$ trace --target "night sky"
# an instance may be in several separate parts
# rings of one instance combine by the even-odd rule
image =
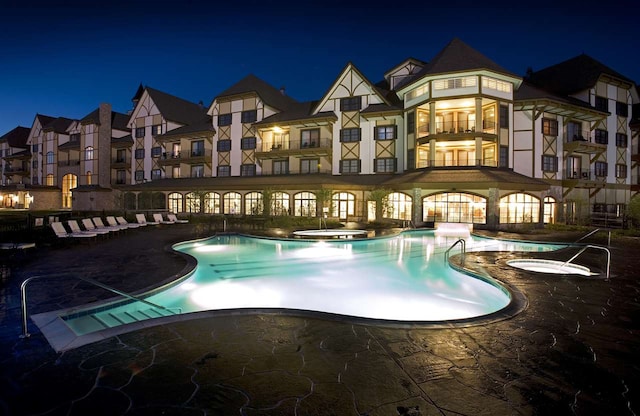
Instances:
[[[208,106],[215,96],[251,72],[278,88],[285,85],[287,94],[300,101],[320,99],[347,63],[352,61],[373,83],[381,80],[385,72],[408,57],[428,61],[456,36],[514,74],[523,75],[528,67],[537,70],[585,53],[635,81],[640,83],[638,2],[630,0],[615,0],[598,4],[587,1],[571,2],[517,2],[491,6],[481,2],[441,2],[452,8],[433,8],[433,1],[389,2],[383,7],[373,2],[315,1],[282,2],[220,1],[115,1],[107,2],[79,1],[5,1],[0,8],[0,136],[19,125],[31,127],[35,113],[81,119],[103,102],[110,102],[115,111],[125,112],[131,109],[131,99],[141,83],[194,102],[202,101]]]

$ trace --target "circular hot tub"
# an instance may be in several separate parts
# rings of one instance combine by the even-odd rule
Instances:
[[[599,273],[592,273],[590,269],[584,266],[574,264],[555,260],[537,259],[515,259],[505,262],[510,266],[533,272],[557,274],[576,274],[586,276],[593,276]]]

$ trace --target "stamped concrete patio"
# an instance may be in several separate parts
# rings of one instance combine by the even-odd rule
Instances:
[[[277,313],[223,314],[212,312],[197,314],[197,319],[164,324],[118,336],[57,354],[32,323],[29,327],[32,337],[21,340],[19,284],[27,277],[42,274],[63,273],[50,281],[34,281],[29,291],[31,313],[55,310],[111,297],[68,276],[78,273],[130,293],[165,282],[191,267],[187,258],[167,250],[171,243],[204,236],[208,231],[186,223],[128,231],[124,235],[96,242],[37,248],[33,259],[15,259],[10,276],[4,277],[0,289],[0,414],[13,415],[379,415],[640,415],[640,312],[640,245],[636,239],[617,239],[612,242],[611,279],[560,276],[520,271],[505,264],[513,253],[493,252],[451,256],[453,264],[490,275],[521,292],[529,303],[525,310],[512,318],[478,325],[433,327],[414,326],[396,327],[358,324],[310,316],[289,316]],[[505,236],[515,238],[575,241],[581,234]],[[588,259],[595,267],[603,267],[595,254]],[[569,251],[556,254],[566,259]]]

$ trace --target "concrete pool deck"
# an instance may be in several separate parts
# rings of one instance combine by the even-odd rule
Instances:
[[[508,266],[506,261],[515,257],[512,253],[469,253],[464,257],[452,255],[452,263],[491,275],[523,292],[530,305],[513,318],[481,325],[437,328],[406,327],[394,328],[338,322],[309,316],[299,317],[267,313],[219,315],[213,313],[194,320],[169,323],[125,334],[56,354],[32,322],[29,327],[32,337],[21,340],[19,284],[29,276],[54,273],[81,274],[129,293],[162,283],[188,267],[186,258],[165,250],[172,243],[206,235],[197,225],[181,224],[130,230],[120,236],[91,243],[82,242],[62,248],[40,247],[33,259],[19,259],[0,285],[0,352],[0,415],[201,415],[205,414],[288,415],[527,415],[531,414],[626,415],[640,414],[640,282],[640,244],[636,238],[613,240],[610,280],[528,272]],[[45,285],[41,280],[29,289],[30,313],[51,311],[111,297],[101,289],[90,287],[63,275]],[[530,240],[574,241],[585,233],[554,235],[497,235]],[[595,253],[588,261],[598,263]],[[566,253],[557,253],[558,258],[567,258]]]

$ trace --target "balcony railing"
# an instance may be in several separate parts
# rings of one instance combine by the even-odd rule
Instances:
[[[326,174],[332,174],[331,170],[325,169],[319,169],[314,171],[304,172],[288,170],[286,171],[279,171],[275,172],[271,170],[262,169],[261,173],[256,173],[256,176],[268,176],[291,175],[303,175]]]
[[[595,141],[591,131],[583,130],[584,131],[564,132],[563,134],[564,142],[568,143],[570,142],[595,143]]]
[[[563,172],[563,179],[568,180],[591,181],[602,181],[606,180],[606,172],[597,171],[595,170],[583,169],[581,170],[571,170]]]
[[[468,160],[427,160],[423,160],[419,161],[418,167],[421,168],[449,167],[497,167],[497,161],[493,159],[472,159]]]
[[[260,152],[267,152],[289,150],[296,150],[317,149],[325,149],[331,147],[331,139],[326,138],[314,139],[302,141],[303,140],[275,141],[263,141]]]
[[[17,166],[19,167],[5,166],[5,170],[4,168],[5,173],[18,173],[29,172],[30,170],[29,168],[25,166],[23,167]]]
[[[160,161],[182,160],[189,161],[189,159],[203,158],[207,156],[207,155],[211,153],[211,149],[203,149],[199,150],[186,151],[172,152],[164,152],[160,157]]]
[[[58,161],[58,165],[59,167],[72,166],[76,166],[80,164],[80,161],[78,160],[68,160],[64,161],[64,160],[62,161]]]

